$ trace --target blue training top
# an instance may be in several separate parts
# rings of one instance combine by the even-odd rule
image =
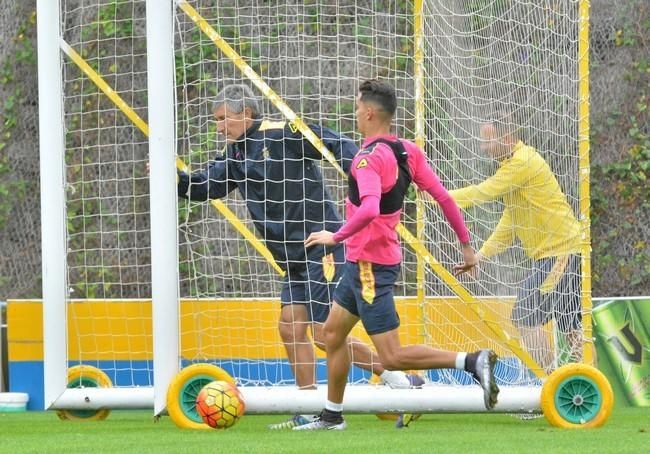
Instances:
[[[342,220],[323,181],[319,161],[323,159],[321,153],[292,125],[286,123],[256,120],[243,136],[231,144],[210,163],[206,171],[194,172],[190,175],[179,171],[178,193],[180,197],[201,201],[222,198],[237,188],[246,202],[253,223],[277,262],[284,269],[304,268],[307,257],[303,242],[310,233],[324,229],[335,233],[342,224]],[[347,173],[358,148],[352,140],[327,128],[311,125],[310,129],[318,135]],[[311,258],[318,259],[327,253],[324,247],[314,247],[308,252]]]

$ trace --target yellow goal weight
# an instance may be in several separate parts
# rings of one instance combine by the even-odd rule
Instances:
[[[196,398],[198,394],[205,385],[214,381],[220,380],[236,385],[235,380],[225,371],[219,367],[211,364],[197,363],[185,368],[173,378],[169,386],[167,394],[167,411],[173,422],[180,428],[203,430],[214,430],[204,422],[196,409]]]
[[[87,365],[79,365],[68,369],[67,388],[79,388],[96,387],[107,388],[112,387],[112,382],[106,373],[95,367]],[[106,419],[110,413],[110,409],[97,409],[95,410],[57,410],[57,416],[62,420],[85,421],[97,421]]]
[[[544,415],[550,424],[556,427],[571,429],[594,428],[602,426],[608,419],[613,409],[614,399],[612,388],[604,374],[590,365],[572,363],[563,366],[554,371],[543,384],[541,396],[541,408]]]

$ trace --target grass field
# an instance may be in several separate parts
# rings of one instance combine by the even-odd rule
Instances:
[[[483,453],[498,452],[504,454],[514,452],[537,453],[576,452],[591,453],[647,453],[650,446],[650,408],[621,408],[615,410],[607,424],[600,429],[584,430],[563,430],[550,427],[544,418],[523,421],[507,415],[426,415],[406,429],[395,429],[392,422],[379,420],[372,415],[347,415],[348,429],[342,432],[271,432],[266,429],[267,424],[281,420],[282,416],[245,416],[237,426],[226,431],[194,431],[177,429],[167,416],[156,423],[152,422],[151,411],[113,411],[107,420],[98,422],[81,422],[61,421],[51,412],[10,413],[0,414],[0,453],[102,453],[106,452],[137,453],[147,452],[158,453],[208,452],[213,453],[402,453],[446,452]]]

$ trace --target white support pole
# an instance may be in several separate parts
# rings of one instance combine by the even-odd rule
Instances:
[[[158,415],[165,409],[167,388],[179,367],[179,310],[177,216],[177,197],[175,161],[175,124],[174,49],[173,18],[174,0],[146,0],[146,11],[148,92],[150,183],[152,290],[153,340],[154,366],[154,414]]]
[[[474,386],[431,385],[418,389],[392,389],[387,386],[365,385],[350,386],[345,395],[343,403],[345,412],[352,413],[404,412],[423,413],[470,412],[474,413],[486,412],[481,387]],[[322,409],[327,396],[327,386],[320,386],[314,390],[304,390],[288,389],[284,387],[239,387],[245,401],[247,413],[256,414],[283,413],[316,413]],[[498,403],[492,412],[499,413],[540,413],[540,387],[502,387]]]
[[[154,391],[152,387],[139,387],[123,388],[117,387],[111,388],[89,387],[87,388],[80,388],[66,389],[55,403],[52,409],[79,410],[94,410],[107,408],[114,409],[151,409],[154,401]]]
[[[44,367],[44,408],[49,408],[66,388],[67,384],[66,301],[66,258],[65,201],[65,156],[63,118],[61,57],[59,49],[60,35],[59,13],[60,7],[58,0],[38,0],[37,7],[38,69],[40,173],[41,193],[43,311]]]
[[[343,401],[345,413],[365,413],[398,412],[432,413],[485,412],[482,389],[476,386],[428,385],[420,389],[391,389],[387,386],[365,385],[353,385],[347,392]],[[294,387],[284,386],[272,387],[239,387],[246,403],[246,414],[293,413],[316,413],[321,410],[327,396],[327,386],[320,386],[315,390],[299,390]],[[150,387],[132,388],[91,388],[66,389],[53,407],[59,409],[92,410],[104,408],[136,409],[151,408],[155,393]],[[498,403],[492,413],[540,413],[540,387],[502,387]]]

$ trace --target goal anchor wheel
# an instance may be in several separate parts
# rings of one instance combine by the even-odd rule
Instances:
[[[599,427],[603,425],[611,414],[614,400],[612,388],[606,377],[597,369],[589,365],[572,363],[561,367],[554,371],[543,385],[541,397],[541,408],[546,418],[550,424],[557,427],[574,429]]]
[[[112,387],[112,383],[109,377],[102,371],[95,367],[87,365],[79,365],[68,369],[67,388],[76,388],[99,387],[105,388]],[[98,409],[96,410],[59,410],[55,413],[62,420],[87,421],[97,421],[106,419],[110,413],[110,409]]]
[[[196,398],[198,394],[205,385],[211,382],[219,380],[224,381],[236,385],[235,380],[224,370],[214,365],[208,364],[195,364],[185,368],[179,373],[174,378],[170,383],[167,395],[167,411],[173,422],[180,428],[184,428],[204,430],[212,430],[208,425],[204,423],[201,417],[196,410]]]

